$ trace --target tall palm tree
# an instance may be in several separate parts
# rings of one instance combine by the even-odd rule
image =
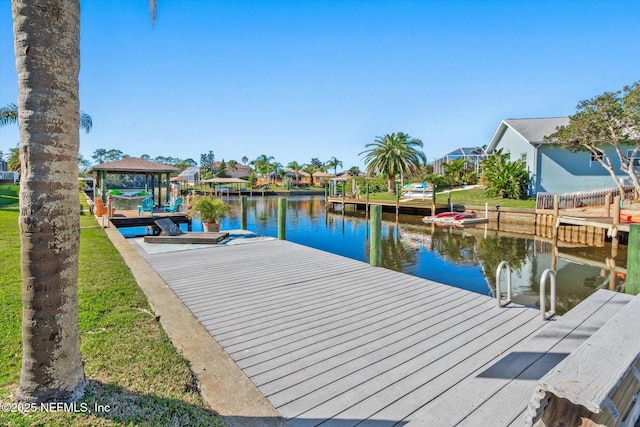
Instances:
[[[0,108],[0,127],[10,124],[18,124],[18,108],[16,104],[12,103],[4,107]],[[92,120],[91,116],[83,111],[80,111],[80,128],[85,130],[88,134],[92,127]]]
[[[408,135],[401,132],[376,137],[375,141],[366,145],[368,149],[358,154],[360,155],[365,154],[364,160],[367,170],[367,174],[372,175],[379,173],[386,175],[388,179],[388,194],[395,194],[395,176],[398,174],[406,174],[417,169],[421,164],[426,162],[426,155],[416,147],[422,147],[423,143],[420,139],[412,138]]]
[[[287,168],[293,169],[295,173],[296,177],[296,187],[298,187],[299,179],[299,172],[302,168],[302,167],[298,162],[294,161],[288,163]]]
[[[22,333],[23,353],[20,383],[16,393],[16,401],[23,402],[72,401],[83,395],[86,380],[81,359],[79,340],[77,288],[79,243],[79,219],[77,185],[80,114],[78,82],[79,66],[80,0],[13,0],[12,7],[16,68],[18,76],[18,123],[20,131],[20,154],[23,172],[20,191],[20,228],[23,287],[22,293],[23,307]]]
[[[337,167],[343,167],[343,162],[339,160],[335,157],[331,157],[331,159],[325,163],[325,166],[329,168],[329,169],[333,168],[334,170],[334,175],[338,174],[337,173]]]

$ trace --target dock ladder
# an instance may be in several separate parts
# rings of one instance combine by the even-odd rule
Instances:
[[[556,280],[555,273],[550,269],[545,269],[540,280],[540,307],[542,320],[550,320],[556,313]],[[496,296],[498,307],[502,308],[512,302],[512,292],[511,269],[510,265],[508,261],[501,261],[496,269]],[[507,299],[503,302],[500,282],[501,274],[506,267],[507,273]],[[551,286],[550,293],[550,307],[551,309],[549,313],[546,312],[546,305],[545,292],[547,279],[550,279]]]

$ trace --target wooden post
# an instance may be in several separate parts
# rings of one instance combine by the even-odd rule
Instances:
[[[400,184],[396,182],[395,184],[396,196],[396,222],[398,222],[399,218],[399,208],[400,188]]]
[[[365,220],[368,221],[369,215],[369,183],[366,183],[366,195],[365,214]]]
[[[378,267],[382,265],[381,231],[382,209],[382,205],[373,205],[371,208],[371,218],[370,241],[370,265],[374,267]]]
[[[436,199],[436,190],[437,186],[435,185],[433,185],[432,192],[432,203],[431,212],[431,216],[435,216],[436,215],[435,211]]]
[[[113,215],[113,198],[111,194],[109,194],[107,198],[107,215],[109,219],[111,219]],[[152,215],[153,217],[153,212]]]
[[[616,254],[619,246],[619,240],[618,233],[619,235],[618,227],[620,219],[621,203],[621,197],[617,195],[614,199],[612,218],[612,227],[611,236],[612,250],[616,249]],[[631,240],[631,234],[629,237],[629,245],[633,241]]]
[[[241,229],[246,231],[247,227],[247,196],[241,196],[240,199],[241,222]]]
[[[630,228],[627,255],[627,274],[625,288],[625,293],[635,295],[640,294],[640,224],[631,223]]]
[[[278,240],[286,240],[286,215],[287,199],[283,197],[278,198]]]
[[[611,194],[606,194],[605,197],[605,203],[604,201],[605,207],[605,216],[608,217],[610,216],[611,206]]]
[[[557,238],[558,234],[559,222],[558,224],[559,210],[559,200],[561,196],[557,195],[559,196],[554,197],[553,208],[553,238]]]

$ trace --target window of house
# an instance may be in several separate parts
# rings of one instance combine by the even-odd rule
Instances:
[[[525,153],[521,154],[520,160],[524,163],[526,164],[527,159],[527,155],[528,154]]]
[[[602,153],[590,153],[590,162],[598,161],[602,161],[604,157]]]
[[[627,149],[627,158],[633,162],[633,163],[636,167],[640,167],[640,150],[633,149],[629,149],[628,151]]]

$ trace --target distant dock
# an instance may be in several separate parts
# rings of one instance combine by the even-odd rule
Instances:
[[[383,212],[388,212],[428,216],[429,215],[435,215],[438,213],[450,211],[451,206],[446,204],[436,204],[432,206],[430,202],[425,201],[421,202],[412,201],[402,202],[375,200],[357,199],[351,198],[327,197],[326,202],[334,208],[338,206],[343,207],[349,207],[356,210],[368,211],[369,206],[378,205],[382,206]],[[459,205],[454,205],[454,209],[464,209]],[[435,213],[433,213],[433,206],[435,209]]]

